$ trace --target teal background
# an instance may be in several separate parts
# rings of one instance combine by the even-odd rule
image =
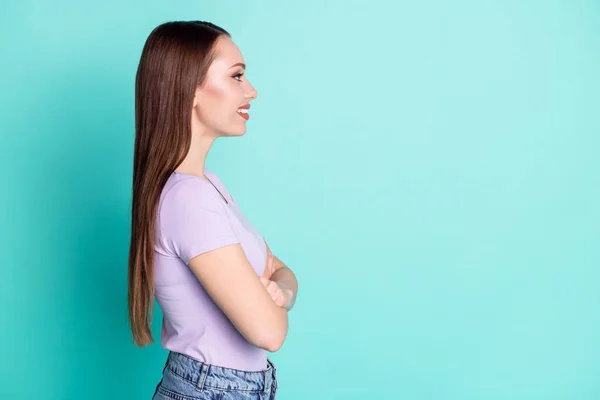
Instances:
[[[0,288],[0,394],[6,399],[149,399],[157,385],[166,354],[159,344],[161,313],[156,307],[153,328],[156,343],[140,350],[133,344],[127,321],[127,265],[134,120],[134,76],[144,41],[154,26],[171,19],[209,19],[230,31],[248,63],[247,75],[258,91],[246,136],[216,141],[206,165],[217,173],[278,256],[295,271],[301,285],[285,345],[270,356],[278,367],[279,399],[396,399],[459,400],[554,399],[587,400],[600,398],[600,73],[600,3],[593,1],[299,1],[113,1],[96,2],[27,0],[0,5],[0,175],[0,250],[2,254]]]

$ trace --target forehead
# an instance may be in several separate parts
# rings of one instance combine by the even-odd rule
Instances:
[[[229,38],[223,35],[217,42],[215,48],[215,58],[213,64],[218,67],[228,69],[232,65],[239,62],[244,63],[244,60],[240,50],[234,42]]]

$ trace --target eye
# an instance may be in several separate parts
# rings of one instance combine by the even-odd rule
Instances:
[[[232,77],[235,79],[241,82],[241,77],[245,74],[243,73],[240,73],[236,74]]]

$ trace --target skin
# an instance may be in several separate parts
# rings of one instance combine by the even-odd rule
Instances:
[[[257,96],[257,92],[245,76],[245,61],[238,47],[230,38],[223,36],[216,43],[216,58],[210,66],[204,84],[196,89],[193,105],[191,124],[192,132],[192,138],[190,151],[177,170],[181,172],[196,175],[205,179],[204,172],[205,161],[208,153],[215,139],[219,137],[232,137],[245,135],[246,129],[246,120],[239,116],[237,111],[240,106],[251,103]]]
[[[216,56],[209,68],[204,84],[196,89],[193,105],[191,121],[192,138],[189,152],[176,171],[207,179],[204,173],[206,159],[211,146],[217,138],[243,136],[246,132],[246,120],[239,115],[237,111],[241,105],[250,104],[257,97],[258,93],[245,76],[245,61],[237,45],[229,37],[223,36],[216,43]],[[273,255],[267,244],[267,260],[264,273],[260,280],[274,302],[279,306],[289,311],[293,306],[297,289],[297,282],[294,274],[283,262]]]
[[[295,299],[294,284],[297,290],[297,283],[294,276],[284,276],[291,273],[291,270],[272,254],[268,245],[267,246],[267,260],[265,269],[263,275],[259,278],[277,305],[285,308],[289,311],[293,307],[293,303]],[[281,279],[272,279],[275,272]]]

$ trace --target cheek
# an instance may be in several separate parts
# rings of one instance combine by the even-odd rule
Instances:
[[[237,120],[236,108],[240,102],[237,95],[235,87],[227,87],[227,83],[211,83],[210,85],[206,85],[203,89],[199,104],[198,110],[200,119],[203,123],[216,129],[221,129],[223,124],[229,125],[233,121]]]
[[[198,103],[199,109],[200,114],[204,117],[209,119],[216,114],[220,113],[223,108],[225,93],[222,89],[213,85],[204,87],[200,98]]]
[[[238,88],[226,81],[218,81],[206,86],[204,90],[205,94],[205,104],[210,106],[208,107],[214,110],[217,109],[229,108],[230,105],[234,107],[239,103],[238,96]]]
[[[212,84],[211,85],[207,85],[203,90],[204,98],[205,102],[209,103],[221,101],[219,100],[223,97],[224,97],[225,92],[224,88],[218,85]]]

